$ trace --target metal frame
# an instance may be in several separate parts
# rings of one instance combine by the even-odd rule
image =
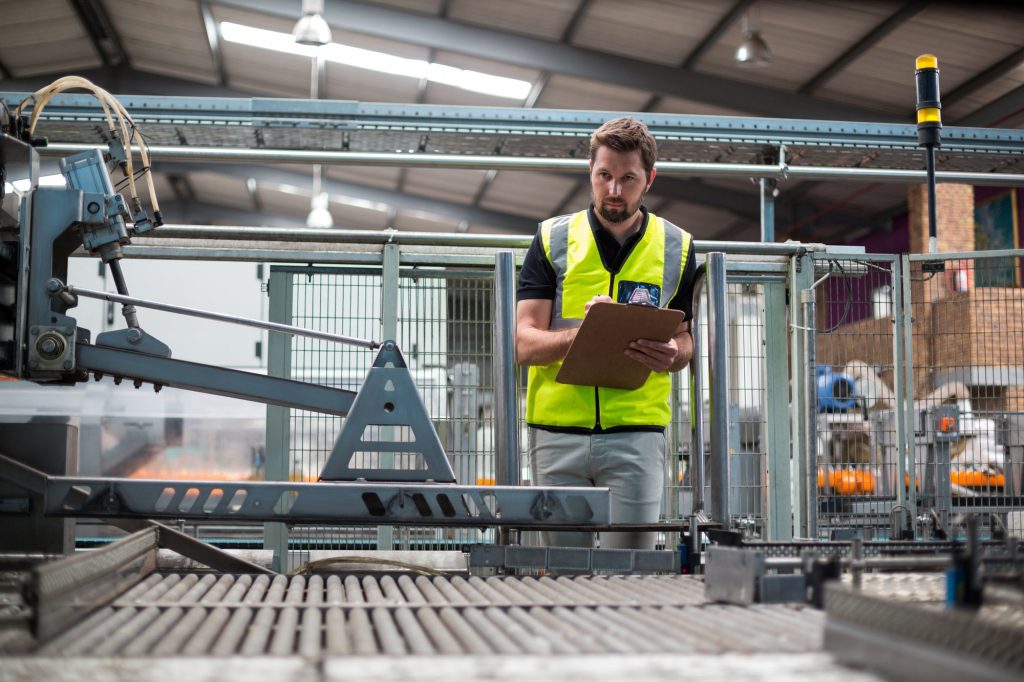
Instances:
[[[50,476],[0,455],[0,471],[6,479],[17,483],[20,470],[31,474],[31,486],[41,488],[44,498],[42,511],[45,515],[99,518],[187,519],[191,520],[249,522],[286,521],[290,524],[349,525],[416,525],[462,527],[510,527],[555,528],[568,526],[600,529],[609,525],[609,497],[607,488],[555,488],[414,484],[252,482],[214,482]]]

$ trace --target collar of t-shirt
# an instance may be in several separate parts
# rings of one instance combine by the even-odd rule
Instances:
[[[595,208],[592,202],[588,210],[588,219],[595,238],[602,261],[609,272],[618,272],[624,262],[636,244],[644,235],[647,225],[649,213],[645,206],[641,205],[642,219],[640,229],[630,235],[621,246],[614,235],[602,225],[595,214]]]

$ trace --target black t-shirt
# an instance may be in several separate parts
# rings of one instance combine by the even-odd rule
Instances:
[[[556,287],[556,274],[545,254],[540,230],[538,230],[525,257],[517,284],[517,300],[543,299],[554,300]],[[637,243],[645,233],[649,216],[646,207],[641,206],[643,217],[641,229],[629,237],[621,246],[612,234],[602,226],[594,214],[594,208],[592,204],[588,210],[588,216],[603,264],[610,273],[617,273]],[[679,288],[667,307],[683,311],[687,320],[692,320],[692,300],[696,268],[694,250],[691,246],[688,253]]]

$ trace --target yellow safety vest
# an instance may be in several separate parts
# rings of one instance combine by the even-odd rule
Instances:
[[[690,234],[650,212],[643,234],[617,273],[611,272],[604,266],[586,210],[550,219],[541,223],[541,233],[545,254],[556,274],[556,290],[552,308],[551,330],[581,325],[585,306],[596,295],[608,295],[617,301],[619,285],[631,287],[639,283],[647,292],[657,292],[656,305],[665,308],[678,292],[691,243]],[[667,372],[653,372],[642,387],[632,390],[562,384],[555,380],[562,361],[547,365],[530,367],[527,395],[527,422],[532,425],[568,428],[607,429],[619,427],[667,427],[671,418],[669,399],[672,380]]]

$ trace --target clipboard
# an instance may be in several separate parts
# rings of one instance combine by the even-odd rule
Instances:
[[[569,384],[628,389],[636,389],[643,385],[651,372],[649,368],[627,357],[623,352],[631,341],[642,338],[660,341],[670,340],[685,317],[682,311],[642,305],[632,305],[598,301],[587,312],[556,377],[557,382]]]

